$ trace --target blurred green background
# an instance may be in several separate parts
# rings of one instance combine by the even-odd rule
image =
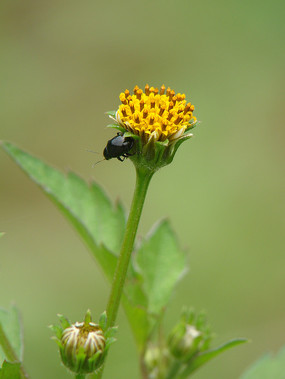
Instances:
[[[115,132],[104,127],[109,123],[105,111],[117,109],[119,92],[137,85],[171,86],[176,92],[183,92],[196,107],[195,115],[203,122],[194,130],[195,137],[180,148],[173,163],[156,174],[150,188],[139,231],[143,236],[158,218],[169,217],[182,245],[188,249],[190,272],[177,289],[167,313],[166,326],[171,329],[183,304],[206,310],[218,344],[234,337],[249,337],[253,342],[229,351],[192,376],[196,379],[236,379],[254,359],[268,351],[277,351],[285,342],[284,266],[284,186],[284,69],[285,65],[284,42],[284,1],[222,1],[104,1],[57,1],[15,0],[0,2],[1,61],[0,138],[11,141],[62,170],[72,169],[86,179],[100,182],[113,199],[120,197],[128,209],[134,185],[134,171],[131,162],[108,161],[92,167],[92,163],[101,157],[85,151],[89,149],[101,152]],[[46,325],[56,322],[56,313],[63,313],[73,321],[82,319],[88,306],[97,317],[105,308],[109,285],[84,245],[59,212],[40,191],[1,150],[0,155],[1,202],[0,207],[0,230],[7,233],[1,240],[0,287],[0,305],[7,308],[12,300],[21,309],[25,334],[25,365],[32,378],[48,379],[71,377],[59,363],[56,345],[49,338],[51,334]],[[119,318],[119,340],[112,349],[106,371],[106,379],[139,378],[133,340],[122,311]]]

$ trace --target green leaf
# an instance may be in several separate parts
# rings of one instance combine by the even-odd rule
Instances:
[[[136,268],[138,273],[142,279],[142,287],[147,299],[147,309],[149,313],[159,315],[167,304],[177,282],[183,275],[186,271],[186,258],[185,253],[179,246],[176,237],[167,220],[163,220],[155,226],[151,232],[143,242],[138,250],[136,254],[135,261]]]
[[[6,310],[0,307],[0,323],[5,334],[14,352],[19,360],[22,360],[23,351],[22,334],[20,318],[19,312],[15,306],[12,306],[10,310]],[[5,354],[2,348],[0,342],[0,365],[5,359],[10,359]]]
[[[4,232],[0,232],[0,239],[5,233]]]
[[[284,379],[285,375],[285,345],[278,353],[275,357],[271,354],[267,354],[255,362],[240,378],[241,379]]]
[[[21,150],[11,143],[4,142],[2,145],[4,149],[29,176],[34,181],[35,181],[64,214],[74,226],[93,253],[106,274],[109,278],[113,277],[114,269],[117,259],[115,255],[120,249],[125,228],[125,214],[122,205],[119,203],[114,207],[109,199],[104,192],[97,184],[93,183],[89,185],[82,179],[75,174],[71,172],[66,175],[54,168],[49,166],[40,160]]]
[[[129,298],[124,294],[122,298],[122,303],[135,338],[136,343],[139,351],[142,351],[144,348],[152,327],[149,316],[145,308],[141,306],[131,303]]]
[[[34,181],[38,184],[45,193],[57,206],[76,229],[92,252],[109,280],[112,281],[117,261],[116,253],[120,250],[125,228],[125,213],[120,203],[114,206],[101,188],[95,183],[89,185],[74,173],[70,173],[66,175],[29,154],[10,143],[4,142],[1,146],[28,175]],[[141,247],[138,253],[138,266],[141,274],[129,275],[123,302],[127,315],[133,329],[138,346],[142,347],[144,344],[153,324],[153,319],[146,312],[158,313],[166,305],[175,283],[184,270],[185,258],[184,254],[178,249],[176,240],[167,223],[163,221]],[[139,321],[141,328],[137,327]],[[171,275],[168,274],[171,267]]]
[[[177,378],[180,379],[186,379],[192,373],[203,365],[223,352],[233,347],[243,343],[248,342],[248,340],[246,339],[241,338],[237,339],[231,340],[224,344],[216,348],[205,351],[192,358],[189,362],[187,366],[184,370]]]
[[[0,370],[0,379],[20,379],[22,376],[20,369],[21,368],[21,364],[19,363],[12,363],[5,361],[4,361],[1,369]]]
[[[167,221],[162,221],[156,225],[132,259],[124,289],[124,294],[122,302],[137,343],[139,350],[143,350],[150,335],[159,321],[161,312],[168,302],[174,287],[178,279],[180,279],[185,271],[185,254],[179,248],[174,234]],[[139,329],[136,325],[140,325]]]
[[[114,253],[119,252],[125,228],[125,212],[120,202],[114,207],[101,188],[94,183],[90,187],[83,180],[73,173],[66,175],[55,169],[49,166],[40,160],[21,150],[10,143],[4,142],[2,147],[30,177],[34,181],[39,185],[46,194],[57,206],[76,229],[92,252],[109,280],[112,281],[117,262],[117,258]],[[138,309],[125,297],[124,303],[127,315],[132,325],[133,330],[137,332],[136,340],[138,345],[142,345],[145,338],[144,331],[142,336],[142,329],[136,327],[138,318],[143,325],[147,323],[145,310]]]

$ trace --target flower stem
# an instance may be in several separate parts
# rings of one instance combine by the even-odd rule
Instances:
[[[19,361],[18,357],[17,357],[15,352],[8,339],[2,327],[1,322],[0,324],[0,346],[1,346],[8,361],[9,361],[12,363],[18,363]],[[29,378],[22,365],[21,363],[20,370],[20,377],[23,378]]]
[[[114,277],[111,292],[106,310],[107,314],[107,323],[108,327],[114,326],[122,294],[126,276],[129,263],[139,222],[147,191],[150,180],[152,176],[152,172],[144,171],[137,169],[136,184],[133,198],[123,241]]]
[[[130,211],[127,223],[124,237],[114,277],[106,311],[107,313],[107,326],[110,327],[114,326],[117,315],[125,281],[128,267],[132,252],[136,234],[142,211],[148,187],[153,174],[153,171],[148,170],[141,167],[136,169],[136,184]],[[103,369],[102,369],[97,377],[99,379],[102,377]]]

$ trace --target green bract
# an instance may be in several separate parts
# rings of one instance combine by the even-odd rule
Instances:
[[[135,141],[135,146],[134,148],[135,154],[132,156],[130,158],[136,167],[142,167],[154,172],[167,165],[171,163],[179,146],[186,140],[191,138],[192,134],[189,132],[172,142],[167,140],[163,142],[150,140],[146,145],[142,145],[140,138],[136,136],[134,137]],[[124,135],[127,136],[132,136],[129,132]]]
[[[140,136],[136,135],[131,132],[127,131],[119,124],[112,124],[108,126],[115,129],[124,134],[125,137],[132,137],[134,140],[134,145],[131,151],[132,154],[129,159],[133,162],[136,168],[145,170],[153,173],[158,170],[162,167],[167,165],[171,163],[179,146],[185,141],[191,138],[193,135],[190,130],[194,128],[197,124],[196,120],[183,134],[175,139],[170,140],[166,139],[163,141],[155,140],[154,138],[147,141],[143,141]],[[115,111],[106,112],[111,118],[115,120]]]

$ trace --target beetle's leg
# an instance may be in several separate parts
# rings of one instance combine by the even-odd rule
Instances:
[[[118,160],[122,162],[123,162],[125,158],[124,156],[125,155],[121,155],[124,157],[124,159],[121,158],[121,156],[117,157]]]
[[[127,158],[131,156],[135,155],[135,153],[133,154],[127,152],[122,155],[126,158]]]

